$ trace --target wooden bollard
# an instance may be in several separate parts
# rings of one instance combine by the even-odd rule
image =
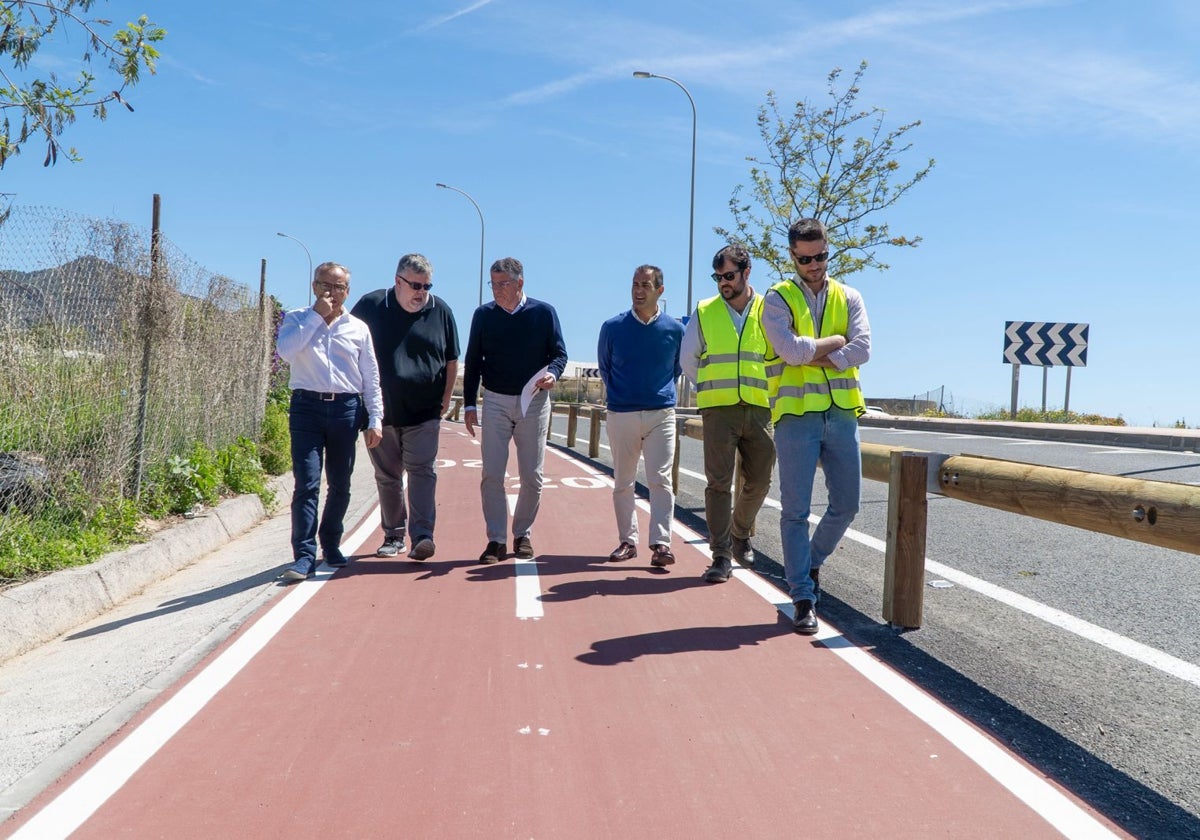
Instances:
[[[882,614],[884,619],[892,625],[907,628],[918,628],[922,625],[927,518],[927,487],[928,453],[893,451],[891,455]]]
[[[567,446],[571,448],[575,447],[577,438],[578,416],[578,404],[573,403],[569,405],[568,414],[567,439]]]
[[[553,434],[554,409],[555,407],[553,402],[551,399],[550,406],[550,412],[549,410],[546,438],[547,444],[552,440]]]
[[[589,446],[588,454],[590,458],[596,458],[599,456],[600,444],[600,428],[603,409],[594,406],[590,411],[590,423]]]

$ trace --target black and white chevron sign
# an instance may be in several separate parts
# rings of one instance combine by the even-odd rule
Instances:
[[[581,378],[594,379],[600,378],[600,373],[598,368],[579,368],[578,374]]]
[[[1025,322],[1007,321],[1005,330],[1004,363],[1035,366],[1086,366],[1089,324],[1039,322]]]

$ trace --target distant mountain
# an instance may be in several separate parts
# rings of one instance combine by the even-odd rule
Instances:
[[[45,338],[53,336],[76,348],[97,349],[129,320],[137,315],[137,300],[141,284],[135,275],[95,256],[86,255],[59,266],[31,272],[0,269],[0,331],[24,332],[43,329]]]

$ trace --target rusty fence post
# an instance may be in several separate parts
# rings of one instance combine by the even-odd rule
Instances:
[[[927,519],[927,497],[928,453],[893,451],[890,457],[887,532],[882,616],[892,625],[907,628],[919,628],[922,622]]]

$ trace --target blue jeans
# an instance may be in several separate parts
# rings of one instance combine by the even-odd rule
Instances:
[[[293,392],[289,415],[294,491],[291,508],[294,569],[307,573],[315,571],[317,539],[325,552],[329,555],[338,551],[344,530],[343,519],[349,504],[351,478],[355,462],[362,401],[358,395],[349,395],[330,401],[323,401]],[[327,484],[327,496],[318,529],[317,518],[322,470],[323,465]]]
[[[791,599],[817,601],[809,570],[820,567],[837,546],[859,509],[861,486],[861,459],[857,418],[853,411],[832,408],[828,411],[784,416],[774,425],[781,494],[781,533],[785,575]],[[809,527],[812,493],[818,461],[824,473],[828,499],[827,509],[809,538]]]

